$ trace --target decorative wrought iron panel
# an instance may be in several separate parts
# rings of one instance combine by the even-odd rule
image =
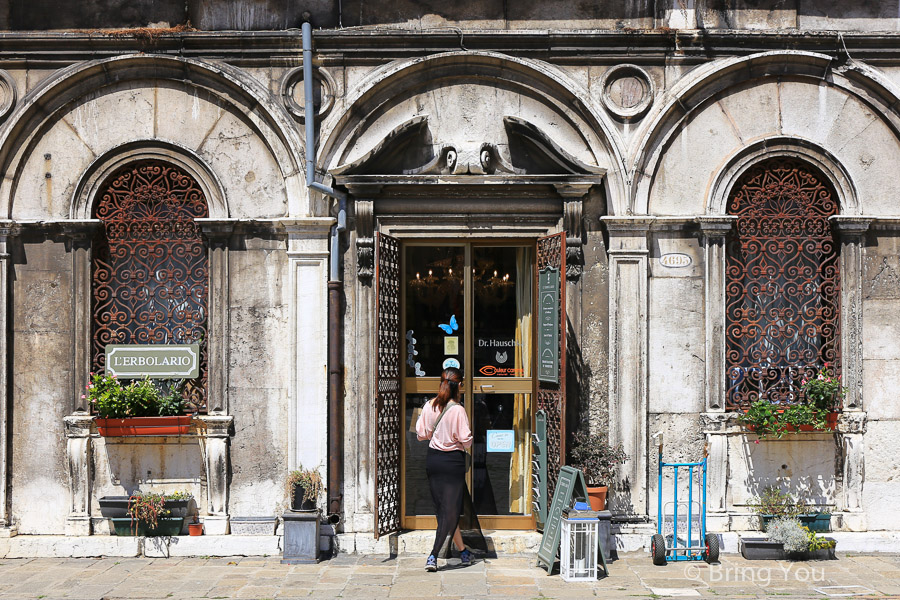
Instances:
[[[566,344],[566,301],[565,296],[566,274],[566,255],[565,232],[538,239],[536,268],[538,273],[549,266],[560,270],[559,316],[559,383],[555,384],[538,380],[537,409],[543,409],[547,415],[547,501],[553,497],[560,468],[565,464],[565,434]]]
[[[779,157],[764,161],[750,169],[736,185],[729,198],[728,212],[737,216],[736,225],[727,242],[726,267],[726,372],[728,388],[725,407],[732,410],[740,409],[761,398],[790,404],[799,400],[801,382],[826,364],[839,373],[840,363],[840,274],[838,249],[827,218],[839,212],[836,195],[820,173],[807,164],[789,157]]]
[[[122,167],[105,182],[94,214],[102,223],[92,251],[93,370],[100,371],[105,367],[105,345],[110,344],[201,344],[200,376],[183,387],[186,401],[202,413],[206,410],[208,315],[209,270],[206,245],[194,219],[208,216],[207,203],[195,180],[179,167],[157,161],[146,161]]]
[[[377,232],[376,237],[376,370],[376,467],[375,538],[399,530],[401,494],[400,477],[401,456],[400,339],[400,258],[399,243],[397,239]]]

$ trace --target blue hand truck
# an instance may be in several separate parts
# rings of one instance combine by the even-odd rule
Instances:
[[[707,506],[706,498],[707,486],[707,450],[700,462],[667,463],[663,462],[663,437],[660,432],[658,451],[658,497],[657,530],[651,541],[651,554],[654,565],[665,565],[667,560],[680,561],[695,561],[704,560],[709,563],[718,562],[720,546],[718,536],[707,532],[706,522]],[[674,485],[673,501],[663,504],[663,468],[672,468]],[[683,474],[687,471],[688,483],[688,493],[687,502],[679,502],[679,468]],[[694,498],[694,491],[695,482],[699,488],[698,499]]]

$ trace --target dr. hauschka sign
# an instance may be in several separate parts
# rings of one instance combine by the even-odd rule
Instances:
[[[148,345],[144,344],[116,345],[111,344],[106,346],[106,373],[122,378],[139,378],[148,377],[154,379],[196,378],[199,374],[199,359],[200,353],[199,344],[179,345]]]
[[[538,380],[546,382],[559,383],[559,327],[560,271],[555,268],[549,267],[540,271],[539,276],[539,317],[538,348]]]

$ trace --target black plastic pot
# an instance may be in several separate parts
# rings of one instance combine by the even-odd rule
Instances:
[[[124,518],[129,516],[128,513],[129,496],[103,496],[99,500],[101,515],[105,518]]]
[[[299,483],[293,484],[293,497],[291,505],[291,510],[296,511],[311,511],[316,510],[316,500],[303,500],[305,493],[305,487]]]

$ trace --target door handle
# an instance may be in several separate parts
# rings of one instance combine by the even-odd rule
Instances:
[[[482,392],[492,392],[494,387],[494,385],[490,384],[485,384],[480,386]]]

